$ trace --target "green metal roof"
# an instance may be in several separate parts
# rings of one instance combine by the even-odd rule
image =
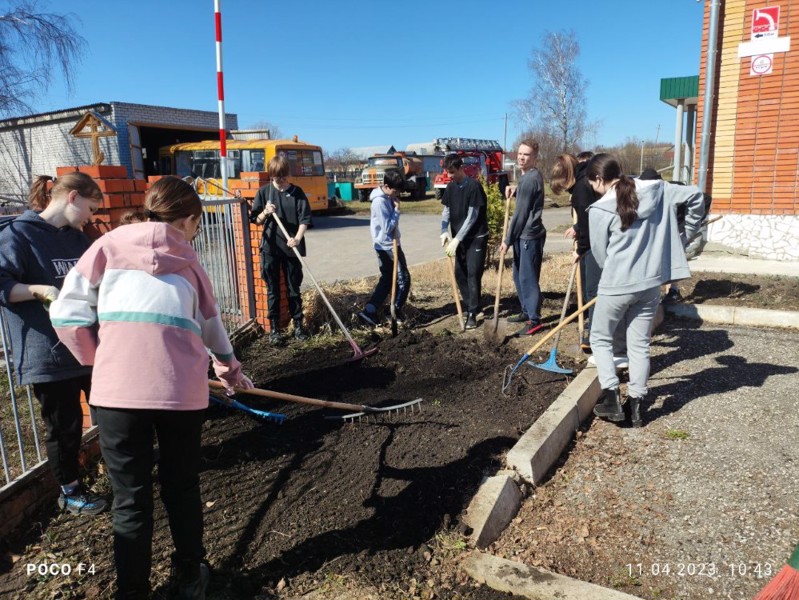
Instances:
[[[697,104],[699,91],[699,75],[693,76],[669,78],[661,79],[660,94],[660,100],[666,103],[676,107],[678,99],[685,100],[685,105]]]

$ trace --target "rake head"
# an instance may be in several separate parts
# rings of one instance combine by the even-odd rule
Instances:
[[[528,366],[555,373],[569,375],[573,374],[573,369],[560,367],[556,362],[556,348],[552,348],[548,359],[544,363],[536,364],[528,363]]]
[[[514,365],[508,365],[503,372],[503,378],[501,390],[504,395],[509,395],[508,391],[510,388],[513,376],[521,365],[525,363],[530,357],[530,353],[525,353],[519,361]]]
[[[360,423],[365,419],[368,423],[370,417],[376,417],[380,415],[405,414],[409,413],[414,414],[418,407],[418,413],[422,412],[421,402],[422,398],[417,399],[401,404],[384,407],[367,407],[370,409],[354,413],[344,415],[328,416],[325,419],[352,423],[356,421]]]

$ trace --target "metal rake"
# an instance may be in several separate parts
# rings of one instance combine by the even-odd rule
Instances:
[[[209,399],[218,404],[236,409],[241,411],[273,422],[280,425],[285,424],[286,416],[282,414],[259,410],[250,407],[232,399],[228,401],[220,399],[213,395],[209,395]]]

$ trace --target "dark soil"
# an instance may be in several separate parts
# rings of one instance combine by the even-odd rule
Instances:
[[[799,283],[796,278],[790,277],[754,275],[748,274],[727,274],[704,272],[696,272],[690,279],[680,282],[680,289],[682,298],[684,303],[728,305],[775,310],[799,311]]]
[[[288,420],[281,426],[215,405],[210,409],[203,436],[202,488],[208,556],[215,573],[208,598],[288,597],[311,590],[345,584],[374,590],[382,598],[469,598],[473,600],[509,597],[484,587],[475,587],[450,564],[466,546],[460,515],[483,478],[500,468],[506,451],[566,386],[565,378],[534,369],[525,369],[510,397],[499,394],[502,369],[519,358],[517,349],[488,347],[479,331],[456,335],[446,331],[407,330],[379,342],[380,352],[357,365],[343,363],[350,353],[345,345],[313,349],[297,345],[276,349],[259,342],[247,351],[243,361],[259,388],[359,404],[387,405],[423,398],[422,411],[351,424],[324,419],[339,412],[248,397],[240,399],[252,407],[287,414]],[[13,545],[18,562],[0,577],[0,593],[15,597],[53,597],[57,588],[78,598],[109,597],[113,581],[110,516],[106,515],[92,521],[48,514]],[[163,591],[172,547],[164,514],[157,501],[153,580]],[[82,577],[27,577],[24,565],[37,560],[95,564],[95,573]]]

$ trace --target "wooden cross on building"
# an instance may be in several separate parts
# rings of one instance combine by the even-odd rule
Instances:
[[[116,129],[109,122],[93,111],[88,111],[69,132],[75,137],[80,138],[91,138],[92,142],[93,165],[101,165],[105,159],[104,153],[100,150],[99,141],[99,137],[117,136]]]

